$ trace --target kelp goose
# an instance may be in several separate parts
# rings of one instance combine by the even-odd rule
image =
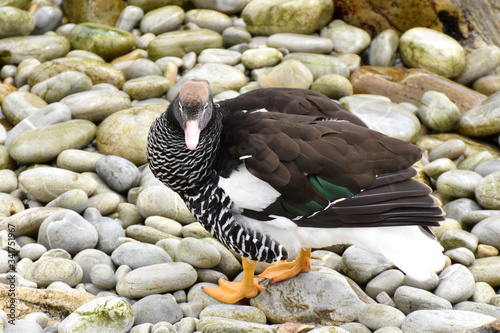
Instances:
[[[310,248],[320,248],[338,244],[354,244],[369,251],[383,255],[406,273],[420,280],[444,267],[441,245],[433,239],[430,227],[443,220],[443,212],[428,186],[412,179],[416,172],[411,166],[420,159],[421,153],[418,147],[369,129],[361,120],[327,97],[309,90],[281,88],[258,89],[214,104],[209,83],[203,80],[190,80],[183,83],[178,95],[168,108],[152,125],[149,133],[147,153],[150,167],[154,175],[181,196],[196,219],[222,244],[242,255],[244,272],[242,283],[219,280],[220,288],[204,288],[208,294],[226,303],[233,303],[256,296],[263,288],[254,277],[255,262],[280,262],[264,271],[258,278],[268,278],[274,283],[310,270]],[[286,263],[287,257],[297,258]]]

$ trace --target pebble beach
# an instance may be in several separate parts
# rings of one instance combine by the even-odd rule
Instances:
[[[242,332],[288,333],[455,333],[500,331],[500,46],[477,39],[473,46],[435,26],[422,25],[403,30],[380,27],[375,31],[368,15],[364,26],[356,23],[345,9],[346,1],[318,0],[104,0],[0,0],[0,319],[0,332],[209,333]],[[217,284],[218,279],[237,280],[242,276],[241,258],[218,242],[193,217],[178,195],[154,178],[147,165],[146,146],[149,127],[176,96],[183,82],[192,78],[209,80],[215,100],[227,99],[258,88],[283,87],[311,89],[336,100],[373,129],[421,147],[424,157],[415,165],[418,179],[432,187],[446,214],[446,221],[433,230],[444,251],[447,263],[444,269],[423,282],[409,278],[384,257],[348,244],[312,250],[312,271],[275,284],[262,283],[266,289],[253,299],[233,305],[223,304],[201,290]],[[262,272],[269,264],[258,263],[256,273]]]

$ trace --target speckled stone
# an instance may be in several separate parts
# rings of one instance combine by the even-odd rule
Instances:
[[[498,120],[500,116],[498,104],[500,106],[500,91],[490,96],[479,105],[469,110],[460,118],[459,125],[459,130],[462,134],[475,137],[478,136],[483,136],[496,134],[500,132],[500,123]]]
[[[497,210],[500,209],[500,171],[496,171],[483,178],[479,183],[475,190],[475,195],[476,199],[481,206],[486,209],[493,209]]]
[[[232,22],[231,18],[227,15],[223,13],[214,10],[208,9],[193,9],[186,12],[184,22],[188,24],[193,22],[198,27],[212,30],[221,33],[227,28],[231,26]]]
[[[0,23],[0,39],[5,37],[29,35],[33,31],[35,27],[35,21],[33,17],[29,12],[13,7],[2,7],[0,10],[0,15],[3,19]]]
[[[461,311],[448,309],[446,310],[427,310],[415,311],[408,315],[401,326],[404,333],[427,333],[461,331],[472,329],[495,320],[495,317],[485,315],[468,311]]]
[[[140,242],[130,242],[119,245],[112,253],[111,257],[116,266],[127,265],[132,269],[157,264],[172,262],[172,260],[165,250],[158,246]]]
[[[418,111],[419,117],[424,124],[431,129],[441,132],[447,132],[452,130],[457,127],[460,116],[460,112],[458,108],[445,94],[435,91],[426,91],[422,97]]]
[[[19,123],[24,119],[31,115],[37,111],[47,106],[47,103],[42,99],[36,95],[29,92],[23,91],[14,91],[6,96],[1,102],[2,112],[5,117],[10,124],[15,125]]]
[[[142,19],[140,24],[140,28],[143,33],[147,33],[149,32],[158,35],[165,32],[177,30],[181,25],[184,21],[185,17],[185,12],[181,7],[173,5],[168,5],[150,11],[146,13]]]
[[[345,96],[349,96],[353,94],[353,88],[349,80],[343,76],[338,74],[327,74],[320,77],[314,81],[311,87],[311,90],[316,91],[332,99],[336,99],[337,100]]]
[[[143,217],[156,216],[161,216],[169,218],[185,224],[196,221],[185,205],[183,201],[176,193],[164,186],[153,186],[145,189],[141,192],[137,200],[137,206],[140,213]]]
[[[395,291],[394,300],[398,309],[407,314],[414,311],[421,310],[451,310],[452,306],[450,302],[445,299],[435,295],[428,291],[412,287],[406,286],[401,286]]]
[[[44,99],[48,103],[58,102],[65,97],[72,94],[80,92],[87,91],[92,89],[92,82],[90,78],[83,73],[75,71],[67,71],[39,83],[32,87],[31,92]]]
[[[405,314],[399,310],[393,307],[385,305],[379,304],[367,304],[360,308],[358,315],[358,321],[374,331],[383,327],[389,326],[394,327],[400,327],[405,318]]]
[[[395,58],[396,54],[399,44],[399,37],[395,30],[387,29],[378,34],[372,41],[370,46],[369,53],[369,64],[372,66],[391,66]]]
[[[0,64],[18,64],[22,61],[29,58],[35,58],[42,63],[46,61],[65,56],[70,51],[71,47],[69,42],[64,36],[50,35],[41,35],[37,36],[19,36],[0,39]]]
[[[480,78],[487,75],[497,68],[500,64],[500,48],[495,45],[487,45],[487,46],[474,50],[468,54],[465,58],[466,62],[464,70],[455,80],[463,85],[467,85]]]
[[[474,276],[475,282],[485,282],[495,288],[500,287],[500,257],[496,256],[494,257],[480,258],[475,260],[475,262],[468,268]]]
[[[280,62],[283,57],[283,54],[275,48],[260,48],[256,49],[250,49],[243,52],[242,57],[242,62],[245,67],[249,69],[255,69],[259,68],[275,66]]]
[[[410,67],[420,67],[448,78],[452,78],[457,76],[464,70],[465,64],[465,52],[462,46],[454,39],[441,32],[427,28],[418,27],[407,30],[400,38],[400,54],[401,58],[406,65]]]
[[[150,75],[128,80],[123,86],[123,91],[129,95],[132,99],[137,100],[143,100],[151,98],[158,98],[164,96],[170,87],[170,83],[168,79],[163,76],[157,75]]]
[[[482,176],[472,171],[468,170],[452,170],[443,173],[438,177],[436,185],[437,189],[440,193],[451,197],[460,198],[473,198],[476,190],[483,178]]]
[[[51,282],[60,281],[64,282],[72,287],[76,286],[81,281],[83,274],[82,268],[75,262],[68,259],[47,257],[49,258],[42,258],[33,263],[29,272],[29,279],[34,282],[37,283],[38,287],[47,287]]]
[[[371,41],[370,35],[365,31],[357,27],[347,24],[341,20],[333,20],[326,28],[322,29],[320,35],[327,38],[331,39],[333,43],[333,50],[342,54],[347,54],[351,53],[358,54],[368,47]]]
[[[309,53],[298,52],[296,53],[290,53],[284,57],[285,60],[290,59],[294,59],[298,60],[308,67],[313,75],[314,80],[315,80],[324,75],[331,74],[338,74],[348,78],[350,74],[349,68],[340,58],[329,55]]]
[[[331,51],[333,46],[332,40],[328,38],[316,36],[307,36],[302,34],[282,33],[278,33],[270,36],[267,40],[266,44],[270,47],[278,49],[283,47],[291,52],[321,53],[327,53]]]
[[[257,79],[257,81],[262,88],[279,87],[297,88],[308,89],[313,82],[313,76],[310,70],[300,61],[293,59],[289,59],[283,61],[278,65],[260,75]]]

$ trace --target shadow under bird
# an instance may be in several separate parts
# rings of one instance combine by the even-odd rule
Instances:
[[[147,154],[150,168],[155,176],[181,196],[194,216],[218,241],[241,255],[244,272],[242,282],[219,281],[219,287],[203,289],[210,295],[226,303],[235,303],[242,299],[255,297],[264,288],[257,282],[264,277],[274,283],[310,270],[311,248],[321,248],[337,244],[354,244],[366,250],[383,255],[408,275],[421,280],[442,269],[445,263],[441,245],[435,240],[430,227],[438,226],[444,215],[438,200],[431,196],[431,187],[411,178],[417,173],[411,166],[422,157],[418,147],[369,129],[361,120],[327,97],[309,90],[284,88],[257,89],[232,99],[214,102],[208,81],[192,79],[184,82],[178,95],[165,112],[153,123],[149,132]],[[254,272],[256,261],[275,263],[256,278]],[[296,259],[287,262],[288,257]]]

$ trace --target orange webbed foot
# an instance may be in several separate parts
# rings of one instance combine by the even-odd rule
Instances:
[[[263,278],[268,279],[270,283],[274,283],[288,279],[293,277],[297,275],[302,272],[309,272],[311,265],[311,249],[305,250],[301,249],[296,259],[290,262],[282,261],[268,268],[263,272],[259,276],[259,280]]]

